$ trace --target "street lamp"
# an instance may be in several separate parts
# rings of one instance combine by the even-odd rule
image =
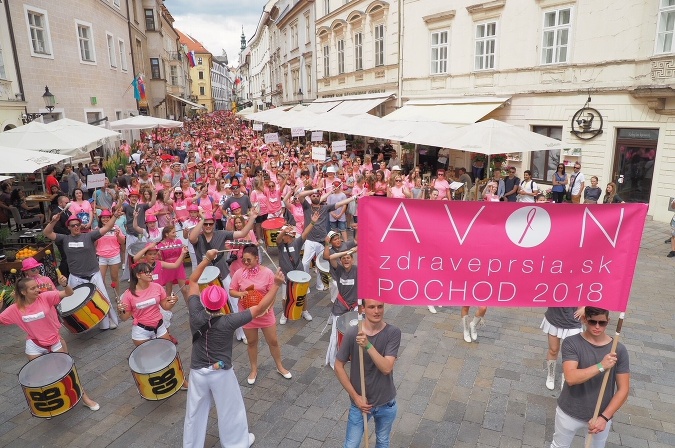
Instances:
[[[298,97],[299,95],[299,104],[302,104],[303,102],[303,93],[301,88],[300,88],[297,93]]]
[[[50,93],[48,86],[45,86],[45,93],[42,95],[43,101],[44,99],[46,110],[47,108],[50,114],[53,110],[55,106],[55,97],[54,95]]]

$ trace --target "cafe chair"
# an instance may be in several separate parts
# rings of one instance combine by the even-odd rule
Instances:
[[[14,219],[16,227],[16,231],[21,231],[24,224],[28,224],[36,222],[41,222],[41,217],[37,216],[30,218],[21,218],[19,211],[16,207],[10,206],[9,209],[11,210],[12,218]]]

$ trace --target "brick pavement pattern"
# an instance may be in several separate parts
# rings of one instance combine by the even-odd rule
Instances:
[[[476,344],[463,342],[458,308],[439,308],[438,314],[430,314],[425,307],[388,307],[384,318],[402,329],[402,343],[394,373],[398,392],[399,413],[392,435],[392,448],[481,447],[548,447],[553,431],[558,384],[555,391],[546,390],[544,362],[547,341],[539,328],[544,309],[490,308]],[[16,375],[25,363],[23,333],[16,328],[0,327],[0,447],[181,447],[186,395],[183,391],[162,402],[144,401],[138,394],[126,360],[134,347],[130,339],[131,321],[126,321],[117,330],[93,331],[79,337],[63,332],[83,383],[90,396],[102,405],[97,413],[79,405],[64,415],[47,420],[31,417]],[[329,367],[323,365],[330,331],[322,334],[329,312],[329,296],[313,291],[309,304],[314,321],[296,321],[278,327],[284,364],[294,375],[290,382],[277,375],[267,347],[261,342],[258,379],[254,387],[245,383],[249,370],[245,344],[236,342],[233,353],[234,367],[245,401],[251,431],[257,436],[254,447],[335,448],[343,445],[349,399]],[[670,249],[663,241],[670,234],[667,223],[646,222],[634,285],[621,337],[631,356],[632,383],[628,401],[616,416],[607,447],[665,448],[675,446],[675,294],[670,287],[675,260],[664,257]],[[189,366],[190,347],[186,308],[181,300],[175,310],[170,332],[180,340],[179,350],[184,366]],[[215,408],[211,410],[205,447],[219,446]],[[574,446],[584,446],[578,436]],[[561,368],[560,361],[557,368],[559,382]]]

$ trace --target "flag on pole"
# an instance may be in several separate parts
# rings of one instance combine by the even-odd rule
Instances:
[[[136,101],[139,101],[141,98],[138,83],[138,79],[136,78],[133,79],[132,83],[134,90],[134,97]]]
[[[137,82],[139,93],[140,99],[146,100],[144,99],[148,98],[146,96],[146,88],[142,74],[137,75]]]
[[[195,51],[190,51],[187,56],[190,67],[191,68],[195,67],[196,65]]]

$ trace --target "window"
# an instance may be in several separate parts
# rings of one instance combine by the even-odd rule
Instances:
[[[375,66],[379,66],[384,65],[384,25],[380,24],[375,26]]]
[[[84,62],[95,63],[95,54],[93,34],[91,24],[83,22],[76,21],[80,55],[80,61]]]
[[[203,96],[205,95],[205,88],[204,86],[200,86],[199,89],[199,94]]]
[[[530,169],[532,172],[532,179],[549,182],[560,161],[560,150],[543,150],[541,151],[535,151],[531,153]],[[533,126],[533,132],[559,140],[562,140],[562,127],[550,126]]]
[[[312,66],[313,65],[310,64],[306,65],[306,70],[305,72],[307,76],[307,80],[306,87],[307,92],[305,93],[310,93],[312,90]]]
[[[159,58],[150,58],[151,68],[151,75],[152,79],[161,79],[161,74],[160,69]]]
[[[329,51],[329,47],[330,46],[326,45],[323,48],[323,68],[324,74],[323,72],[324,77],[329,77],[330,75],[330,68]]]
[[[119,10],[120,6],[120,0],[113,0],[113,2],[114,6],[118,8]]]
[[[355,65],[355,70],[363,70],[363,33],[359,32],[354,35],[354,43]]]
[[[204,78],[204,73],[203,71],[199,71],[198,74],[198,79],[203,80]]]
[[[344,39],[342,39],[337,42],[338,54],[337,53],[338,59],[338,73],[342,75],[345,71],[345,56],[344,51],[345,47],[345,43]]]
[[[571,17],[571,9],[567,8],[544,13],[543,41],[542,46],[542,64],[566,63],[568,59],[568,52]]]
[[[116,52],[114,40],[114,38],[111,34],[107,33],[106,32],[107,45],[110,67],[112,68],[117,68]]]
[[[33,55],[47,55],[51,56],[51,49],[48,23],[46,13],[46,11],[36,10],[26,10],[26,11],[31,43],[31,51]]]
[[[673,39],[675,31],[675,0],[660,0],[660,5],[659,22],[657,32],[656,49],[656,53],[670,53],[675,51],[675,47],[673,44]]]
[[[310,18],[309,13],[304,14],[305,32],[305,43],[309,43],[311,39],[311,35]]]
[[[483,24],[476,25],[475,44],[475,70],[481,70],[494,69],[495,67],[496,30],[496,21]]]
[[[326,15],[330,13],[330,0],[324,0],[323,5],[324,3],[324,7],[323,9],[324,11],[324,15]]]
[[[3,56],[2,45],[0,41],[0,79],[7,79],[4,62]]]
[[[297,95],[300,89],[300,70],[298,69],[294,69],[296,70],[292,70],[291,77],[292,75],[292,82],[293,96]]]
[[[178,66],[174,65],[173,65],[171,66],[170,67],[170,71],[171,85],[178,86],[179,84],[178,70]]]
[[[120,64],[122,71],[126,71],[128,70],[126,54],[126,49],[124,40],[120,39],[118,40],[119,54]]]
[[[202,57],[198,57],[197,60],[197,65],[203,65],[203,59]]]
[[[291,25],[290,29],[291,39],[291,49],[295,49],[299,47],[299,39],[298,32],[299,34],[298,27],[298,23],[296,22],[295,24]]]
[[[440,31],[431,33],[431,68],[430,70],[431,74],[440,74],[447,73],[448,57],[448,31]]]
[[[155,29],[154,9],[146,9],[144,10],[145,16],[146,30],[150,31],[154,31]]]

